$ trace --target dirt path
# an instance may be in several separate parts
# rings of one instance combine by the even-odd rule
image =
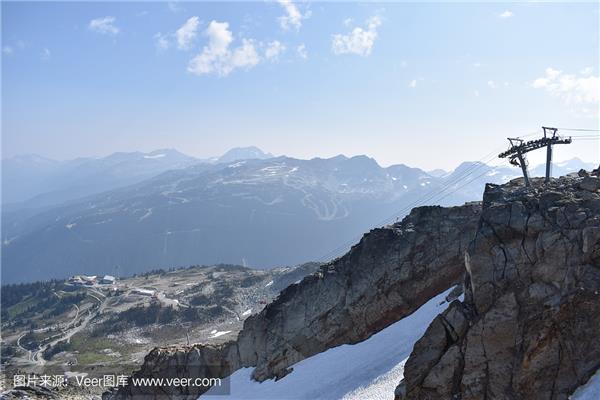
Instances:
[[[93,318],[102,313],[106,306],[106,296],[98,292],[94,291],[93,292],[100,295],[105,299],[101,299],[92,293],[87,294],[98,301],[98,307],[94,310],[88,310],[88,315],[81,320],[81,324],[75,326],[77,318],[80,313],[79,307],[75,305],[77,310],[76,317],[65,327],[73,326],[73,327],[57,338],[49,342],[42,346],[30,356],[31,361],[36,363],[38,366],[42,366],[46,364],[46,360],[44,359],[43,354],[46,350],[56,345],[60,342],[65,340],[69,342],[72,336],[84,329]],[[21,348],[20,344],[18,343]]]

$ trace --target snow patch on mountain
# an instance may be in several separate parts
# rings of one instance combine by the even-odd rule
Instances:
[[[600,399],[600,370],[598,370],[589,380],[586,384],[577,389],[574,393],[570,398],[570,400],[595,400]]]
[[[216,338],[222,336],[223,336],[231,332],[232,331],[220,331],[214,332],[213,330],[211,337],[210,335],[211,340],[212,338]]]
[[[242,399],[338,399],[390,399],[397,384],[403,377],[404,363],[412,350],[413,345],[422,335],[430,322],[448,306],[445,297],[452,289],[433,298],[412,314],[379,332],[363,342],[353,345],[342,345],[299,362],[293,366],[293,372],[278,381],[270,380],[260,383],[251,379],[252,367],[239,370],[230,377],[230,396],[204,394],[201,399],[223,400]]]

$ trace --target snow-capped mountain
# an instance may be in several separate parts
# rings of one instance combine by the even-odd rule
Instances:
[[[274,157],[272,154],[263,152],[262,150],[257,147],[253,146],[247,147],[239,147],[233,148],[228,151],[216,160],[216,162],[221,163],[226,163],[243,160],[256,159],[266,159]]]
[[[115,265],[120,265],[122,272],[131,274],[152,268],[199,264],[232,263],[263,267],[296,264],[311,260],[327,259],[341,254],[360,233],[402,217],[414,206],[422,204],[454,205],[480,198],[485,182],[501,183],[520,175],[517,168],[494,168],[478,163],[464,163],[451,173],[437,178],[417,168],[399,165],[382,168],[374,159],[364,156],[303,160],[286,157],[242,160],[229,163],[199,163],[183,169],[173,169],[136,184],[94,195],[37,212],[26,210],[3,213],[2,261],[5,280],[27,280],[66,276],[77,273],[111,272]],[[142,162],[157,162],[170,158],[161,151],[138,155],[138,161],[123,164],[123,155],[113,155],[110,159],[115,161],[111,171],[132,171]],[[12,275],[17,270],[27,272]]]
[[[574,158],[569,160],[556,162],[553,163],[551,171],[553,177],[560,177],[572,172],[576,172],[580,170],[580,169],[591,170],[598,167],[598,163],[584,162],[578,158]],[[545,164],[541,164],[532,168],[531,172],[533,176],[545,176]]]

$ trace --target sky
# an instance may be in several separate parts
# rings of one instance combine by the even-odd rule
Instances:
[[[304,158],[367,154],[384,166],[401,163],[428,169],[451,169],[464,160],[479,160],[486,154],[507,149],[507,138],[540,131],[541,126],[599,129],[599,5],[595,3],[516,3],[292,2],[284,0],[252,2],[2,2],[2,157],[33,153],[57,159],[107,155],[117,151],[148,151],[171,147],[201,159],[218,155],[233,147],[254,145],[274,154]],[[556,160],[578,157],[595,162],[600,159],[599,140],[576,141],[555,151]],[[531,162],[542,161],[544,154],[534,154]]]

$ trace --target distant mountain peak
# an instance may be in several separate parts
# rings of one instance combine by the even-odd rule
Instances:
[[[217,159],[217,163],[225,163],[243,160],[254,159],[267,159],[275,157],[270,153],[266,153],[262,151],[262,150],[255,146],[249,146],[247,147],[236,147],[231,149]]]

